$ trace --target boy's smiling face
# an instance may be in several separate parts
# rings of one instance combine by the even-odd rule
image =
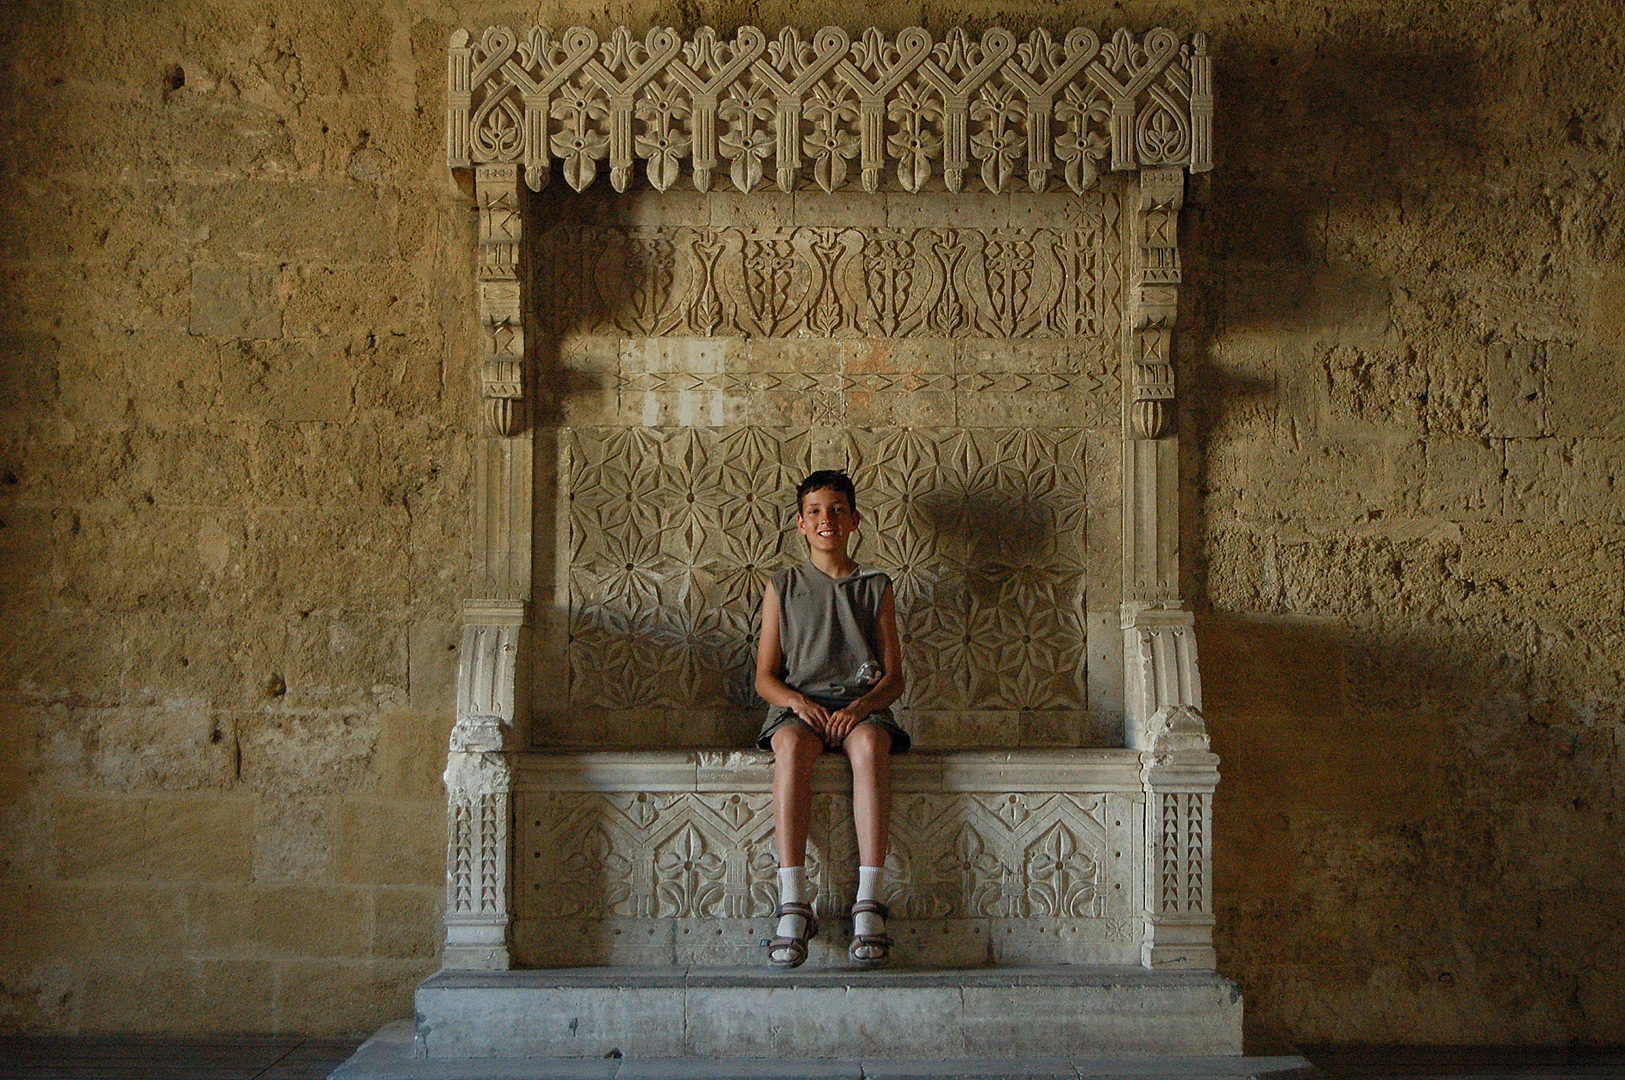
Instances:
[[[845,554],[849,537],[858,527],[859,515],[851,506],[845,493],[836,489],[822,488],[806,493],[796,518],[798,531],[805,537],[812,550],[828,552],[832,554]]]

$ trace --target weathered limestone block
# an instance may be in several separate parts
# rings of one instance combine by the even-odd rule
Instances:
[[[190,332],[195,335],[219,337],[265,339],[282,337],[283,319],[275,274],[262,269],[243,267],[200,267],[193,270],[192,279]]]
[[[247,882],[251,871],[252,817],[248,801],[239,795],[174,795],[151,797],[60,797],[55,803],[57,875],[64,880]],[[208,843],[198,843],[200,837],[210,838]]]

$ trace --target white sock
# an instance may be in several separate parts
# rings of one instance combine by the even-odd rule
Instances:
[[[884,868],[880,866],[860,866],[856,900],[860,901],[867,900],[880,901],[880,897]],[[854,935],[879,934],[884,933],[885,927],[884,921],[878,914],[865,912],[854,915]]]
[[[779,895],[781,903],[806,903],[806,875],[804,866],[793,867],[780,867],[778,871]],[[806,920],[802,915],[785,915],[779,919],[776,935],[782,937],[800,937],[804,932]]]

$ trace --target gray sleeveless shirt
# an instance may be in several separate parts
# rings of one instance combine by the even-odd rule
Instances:
[[[780,606],[780,641],[785,660],[784,683],[829,709],[837,709],[865,695],[883,675],[877,628],[879,607],[891,580],[884,572],[859,566],[848,578],[834,579],[824,574],[808,561],[775,574],[772,581]],[[865,723],[878,724],[890,732],[892,753],[906,752],[912,744],[909,734],[896,723],[889,708],[871,712]],[[769,750],[774,731],[783,724],[800,722],[788,706],[770,706],[758,735],[757,748]]]
[[[890,579],[883,571],[860,566],[844,579],[833,579],[807,561],[777,573],[772,579],[780,605],[780,639],[785,659],[784,683],[803,694],[844,704],[863,696],[880,679],[882,662],[877,633],[877,612]]]

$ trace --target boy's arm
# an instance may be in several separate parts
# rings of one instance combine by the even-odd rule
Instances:
[[[889,583],[878,606],[876,621],[876,635],[884,673],[882,679],[865,695],[834,713],[830,718],[829,735],[838,741],[872,713],[890,705],[900,697],[904,689],[900,640],[896,619],[896,605],[894,591]]]
[[[761,628],[756,665],[755,688],[757,694],[770,704],[790,708],[820,735],[825,735],[830,715],[829,711],[788,686],[779,675],[785,666],[780,634],[780,605],[774,585],[770,581],[764,592],[761,614]]]

